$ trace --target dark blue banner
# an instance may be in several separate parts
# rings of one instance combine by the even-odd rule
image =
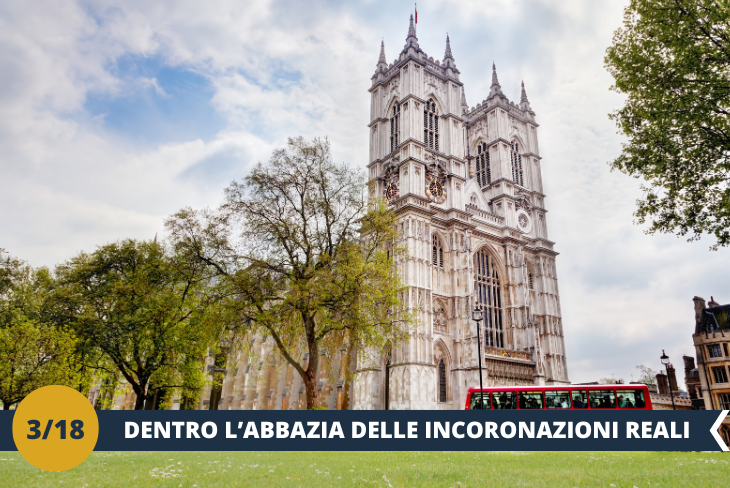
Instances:
[[[302,451],[320,450],[337,451],[428,450],[633,451],[711,451],[728,450],[716,430],[728,411],[540,411],[532,412],[510,411],[148,411],[98,411],[99,435],[95,451],[252,451],[263,450]],[[0,451],[16,450],[12,434],[13,411],[1,411],[0,416]]]

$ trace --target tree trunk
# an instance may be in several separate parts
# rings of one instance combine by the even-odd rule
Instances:
[[[133,387],[133,389],[137,395],[136,400],[135,406],[135,410],[144,410],[145,400],[146,400],[145,387]]]
[[[316,406],[317,394],[317,386],[316,382],[319,360],[319,351],[316,343],[309,346],[309,358],[304,380],[306,391],[307,410],[309,410]]]
[[[3,410],[10,410],[11,405],[7,404],[8,403],[3,403]]]

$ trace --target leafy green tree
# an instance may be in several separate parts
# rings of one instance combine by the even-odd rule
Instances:
[[[405,290],[395,265],[404,255],[404,248],[398,245],[395,213],[378,202],[368,203],[365,193],[365,177],[360,170],[333,163],[328,141],[316,139],[310,142],[301,138],[289,139],[287,147],[275,151],[267,164],[258,164],[242,182],[234,182],[225,190],[225,201],[218,212],[183,210],[167,220],[167,226],[177,247],[216,270],[238,308],[239,320],[253,333],[272,339],[281,354],[302,378],[306,390],[307,408],[315,407],[320,354],[325,347],[332,348],[346,341],[358,345],[360,351],[385,349],[390,342],[406,340],[414,319],[401,300]]]
[[[157,242],[127,240],[103,246],[91,254],[83,253],[58,268],[58,273],[66,288],[66,293],[77,306],[73,326],[80,339],[101,352],[131,386],[136,395],[135,409],[143,409],[148,398],[154,398],[162,390],[183,387],[185,367],[191,357],[203,358],[209,347],[214,346],[221,333],[221,322],[216,320],[215,308],[218,298],[211,285],[209,268],[201,263],[178,258]]]
[[[44,310],[47,298],[54,285],[54,279],[46,268],[34,269],[22,261],[3,254],[0,248],[0,400],[6,409],[19,402],[34,390],[49,385],[64,385],[76,388],[78,381],[78,369],[74,355],[76,342],[73,336],[44,320]]]
[[[730,244],[730,68],[730,3],[726,0],[632,0],[624,13],[623,27],[617,30],[605,58],[605,66],[615,79],[613,90],[626,96],[625,105],[610,116],[627,139],[621,155],[611,162],[612,168],[644,180],[643,197],[637,201],[636,217],[639,223],[650,221],[648,232],[676,233],[696,241],[705,232],[717,238],[713,249]]]

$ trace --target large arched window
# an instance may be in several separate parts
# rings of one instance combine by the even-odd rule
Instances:
[[[486,143],[479,144],[477,149],[476,166],[477,180],[480,187],[483,188],[491,184],[491,172],[489,151]]]
[[[390,121],[390,151],[392,152],[398,148],[399,142],[399,130],[400,104],[396,103],[393,107],[392,114]]]
[[[424,114],[424,142],[428,148],[439,151],[439,137],[438,114],[435,102],[431,98],[425,103]]]
[[[485,342],[487,346],[504,348],[504,340],[502,310],[501,290],[495,261],[486,250],[482,249],[476,253],[474,258],[476,306],[484,311]]]
[[[516,141],[512,141],[511,146],[510,155],[511,153],[512,176],[513,181],[520,186],[524,186],[524,177],[521,156],[519,153],[519,145]]]
[[[446,367],[443,359],[440,359],[438,367],[439,381],[439,402],[446,402],[447,400],[446,370]]]
[[[434,266],[443,267],[443,248],[440,240],[437,235],[434,234],[432,238],[432,263]]]

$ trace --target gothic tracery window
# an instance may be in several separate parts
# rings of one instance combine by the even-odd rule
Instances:
[[[521,156],[519,153],[519,145],[516,140],[511,142],[510,149],[512,172],[512,178],[515,183],[521,186],[524,186],[524,176]]]
[[[398,148],[399,142],[399,130],[400,104],[396,103],[393,107],[392,114],[390,121],[390,151],[392,152]]]
[[[434,266],[443,267],[443,248],[440,240],[437,235],[434,234],[432,238],[432,263]]]
[[[486,250],[482,249],[474,255],[476,306],[484,311],[484,325],[485,331],[484,338],[486,346],[504,348],[504,340],[501,293],[500,283],[495,261]]]
[[[429,99],[426,103],[424,109],[424,142],[428,148],[439,152],[439,138],[438,115],[436,105],[433,99]]]
[[[491,184],[491,172],[489,151],[486,143],[479,144],[477,149],[476,166],[477,180],[480,187],[483,188]]]

